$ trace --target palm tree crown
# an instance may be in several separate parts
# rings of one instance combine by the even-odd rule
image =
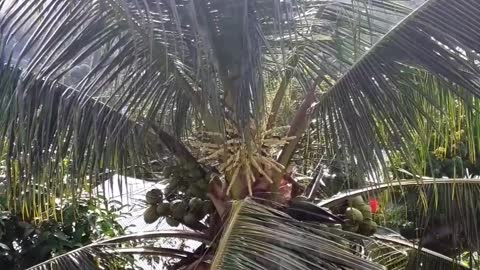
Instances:
[[[223,235],[205,253],[217,248],[216,256],[198,262],[211,264],[214,269],[271,269],[271,255],[294,259],[285,269],[341,269],[346,268],[381,269],[379,260],[352,255],[351,245],[335,244],[335,240],[372,241],[376,249],[392,248],[358,235],[339,236],[344,231],[300,222],[280,211],[305,191],[291,178],[292,159],[313,135],[325,155],[340,155],[360,170],[383,178],[387,163],[395,157],[410,161],[426,124],[443,114],[446,94],[470,111],[479,95],[478,37],[480,4],[473,0],[428,0],[413,10],[394,1],[234,0],[114,0],[72,1],[40,0],[36,1],[2,1],[0,27],[3,65],[0,71],[1,135],[4,142],[0,147],[6,163],[5,169],[11,206],[33,216],[48,212],[52,198],[89,192],[112,172],[158,179],[155,169],[175,162],[173,171],[163,175],[180,175],[186,184],[171,184],[166,199],[172,202],[193,195],[214,203],[217,224],[189,223],[183,212],[174,218],[201,232],[200,239],[210,238],[214,232]],[[274,232],[292,241],[291,247],[268,234],[265,222],[275,228]],[[250,250],[241,246],[241,241],[250,241]],[[154,208],[164,199],[160,199],[149,202]],[[303,236],[295,238],[291,230],[300,231]],[[315,244],[322,244],[324,249],[314,251]],[[178,202],[179,208],[195,208]],[[471,232],[475,224],[463,232]]]

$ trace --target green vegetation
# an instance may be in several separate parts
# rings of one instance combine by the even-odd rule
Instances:
[[[99,239],[110,238],[124,234],[124,229],[117,221],[120,210],[117,203],[108,203],[110,209],[102,209],[105,205],[102,200],[92,199],[83,199],[74,206],[71,202],[65,201],[61,204],[58,204],[56,209],[59,220],[48,219],[44,220],[23,219],[21,214],[16,215],[6,210],[6,205],[1,205],[2,211],[0,214],[0,261],[3,269],[25,269],[33,266],[53,257],[57,256],[84,246]],[[118,262],[123,264],[126,262]]]

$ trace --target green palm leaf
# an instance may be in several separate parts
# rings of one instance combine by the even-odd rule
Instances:
[[[477,64],[478,38],[474,33],[480,26],[471,14],[480,8],[476,1],[455,1],[429,0],[401,22],[378,42],[353,65],[349,71],[337,79],[335,85],[319,98],[315,112],[319,116],[318,129],[322,131],[331,149],[342,149],[350,154],[354,163],[363,168],[376,170],[384,165],[385,156],[392,150],[401,152],[406,161],[414,149],[410,143],[414,141],[415,133],[420,124],[430,119],[421,104],[430,104],[440,112],[443,104],[435,102],[435,91],[428,93],[417,92],[418,87],[417,72],[427,72],[437,79],[448,91],[457,95],[459,99],[467,99],[465,93],[478,96],[478,75],[479,69]],[[419,102],[418,95],[423,102]],[[465,92],[459,90],[460,86]]]
[[[480,193],[480,179],[437,179],[425,178],[423,179],[403,180],[346,192],[320,202],[319,205],[325,207],[334,207],[344,204],[348,198],[364,195],[380,198],[385,191],[393,204],[399,200],[398,194],[406,194],[408,198],[416,198],[412,201],[399,201],[400,205],[404,204],[410,208],[416,209],[415,224],[421,231],[419,235],[420,239],[420,245],[444,254],[448,256],[458,256],[463,252],[474,251],[478,250],[480,241],[478,235],[480,213],[477,199]]]
[[[129,262],[127,255],[149,255],[159,257],[166,257],[182,259],[193,255],[193,253],[175,249],[150,246],[137,247],[142,244],[148,240],[160,240],[170,238],[192,240],[205,243],[210,243],[209,239],[202,234],[185,231],[167,231],[145,232],[121,236],[96,242],[61,255],[55,257],[37,265],[27,268],[30,270],[57,269],[55,270],[78,269],[87,269],[91,270],[104,269],[123,269]]]
[[[436,179],[428,177],[423,177],[419,179],[408,179],[395,181],[390,183],[376,184],[372,186],[359,189],[355,190],[350,190],[346,192],[340,193],[327,199],[320,201],[318,205],[322,207],[331,207],[342,203],[346,200],[358,196],[372,195],[374,196],[379,194],[384,191],[389,189],[394,190],[400,189],[408,187],[417,187],[422,188],[425,186],[447,185],[453,188],[458,186],[471,187],[475,187],[480,185],[480,179],[454,179],[444,178]]]
[[[418,269],[420,262],[427,269],[465,269],[469,268],[449,257],[427,249],[419,247],[411,242],[390,236],[376,235],[370,238],[326,227],[321,225],[304,223],[293,220],[281,212],[247,200],[234,203],[215,257],[212,263],[212,269],[276,269],[385,269]],[[364,254],[352,249],[354,245],[361,246],[365,249]]]
[[[369,250],[369,257],[373,261],[384,265],[393,270],[408,269],[417,269],[420,267],[427,269],[469,269],[469,267],[451,258],[433,251],[420,247],[408,241],[393,237],[377,235],[373,237],[376,241],[369,246],[365,247]]]
[[[285,214],[274,209],[247,200],[234,202],[223,236],[219,243],[218,250],[212,263],[212,269],[335,269],[383,269],[383,267],[353,254],[349,246],[350,242],[342,235],[342,231],[330,230],[326,227],[299,222]]]

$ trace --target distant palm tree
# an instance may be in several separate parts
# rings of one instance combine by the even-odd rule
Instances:
[[[35,1],[3,1],[0,20],[3,64],[0,73],[1,134],[4,141],[0,148],[5,158],[5,170],[12,207],[31,215],[47,213],[54,197],[71,196],[90,190],[108,173],[132,174],[167,156],[172,156],[205,175],[214,176],[208,191],[218,213],[217,230],[199,233],[158,233],[149,236],[190,237],[204,243],[196,253],[157,248],[119,248],[111,244],[149,237],[141,234],[94,244],[37,267],[95,269],[99,265],[86,263],[93,253],[103,253],[105,261],[114,253],[98,249],[109,245],[121,253],[166,255],[184,259],[186,269],[209,266],[213,269],[383,269],[382,263],[395,267],[416,266],[394,245],[413,247],[391,240],[377,240],[320,225],[298,222],[275,208],[302,193],[289,178],[289,165],[306,130],[315,129],[327,153],[343,152],[346,159],[365,171],[380,175],[393,151],[406,160],[415,149],[414,140],[420,127],[429,119],[430,109],[441,114],[443,102],[437,98],[439,91],[454,93],[459,100],[470,101],[479,95],[478,37],[480,3],[475,0],[429,0],[412,12],[394,1],[234,0],[121,0],[71,1],[39,0]],[[381,255],[361,256],[350,249],[358,241],[371,241]],[[290,91],[297,97],[291,118],[280,119],[282,106]],[[424,91],[419,85],[419,73],[432,75],[432,82],[444,86],[438,91]],[[453,259],[427,252],[437,266],[451,269]],[[398,260],[385,262],[385,254],[395,255]],[[284,190],[289,182],[295,186],[293,191]],[[288,131],[281,133],[285,121],[289,123]]]

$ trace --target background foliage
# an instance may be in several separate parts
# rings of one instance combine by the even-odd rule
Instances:
[[[81,199],[75,206],[67,200],[60,204],[56,208],[58,220],[52,219],[23,219],[21,213],[15,214],[7,210],[5,204],[1,205],[0,224],[0,261],[3,269],[25,269],[51,258],[86,245],[96,240],[115,237],[123,234],[126,230],[117,221],[120,216],[121,206],[114,202],[108,202],[108,209],[104,208],[104,199]]]

